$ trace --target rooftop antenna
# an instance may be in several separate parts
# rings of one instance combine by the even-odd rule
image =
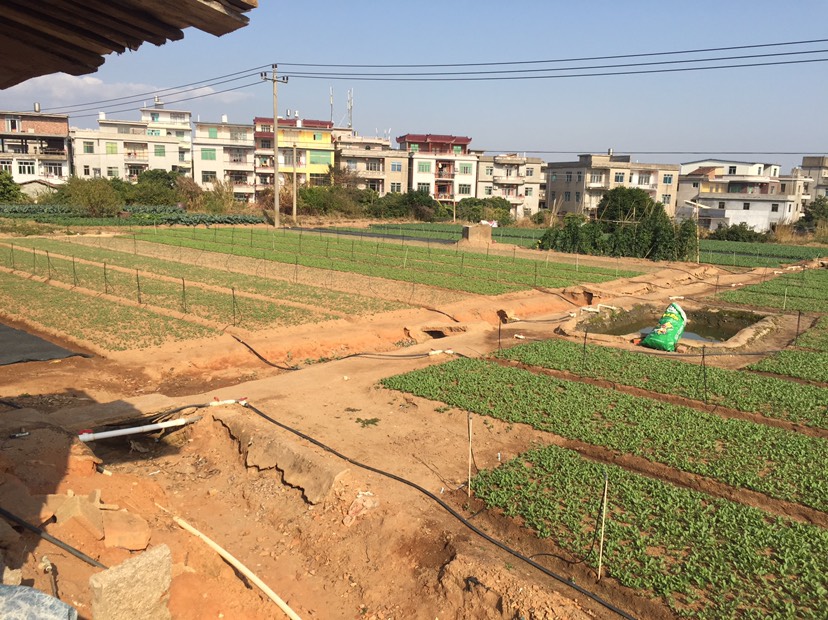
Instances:
[[[330,93],[330,121],[333,122],[334,109],[334,105],[333,88],[332,86],[329,87]]]
[[[353,108],[354,104],[353,93],[353,89],[349,89],[348,92],[347,106],[348,114],[348,127],[350,130],[353,126]]]

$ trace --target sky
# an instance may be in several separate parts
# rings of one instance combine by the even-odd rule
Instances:
[[[517,62],[661,52],[825,39],[826,0],[794,0],[788,3],[762,0],[696,0],[692,2],[592,0],[588,2],[547,0],[450,2],[446,1],[392,2],[376,0],[318,0],[312,3],[259,0],[260,7],[249,12],[250,25],[220,38],[187,28],[184,39],[157,47],[147,42],[136,51],[110,56],[96,73],[80,77],[58,74],[36,78],[0,92],[1,110],[31,110],[34,101],[46,112],[70,112],[70,126],[95,128],[98,110],[107,111],[107,118],[139,119],[138,107],[152,102],[152,92],[220,77],[252,76],[182,94],[161,93],[168,108],[191,110],[195,119],[212,123],[227,114],[231,122],[252,123],[253,116],[272,116],[271,85],[257,78],[258,69],[277,62],[280,75],[301,72],[398,72],[402,69],[307,68],[295,64],[407,65]],[[358,80],[352,77],[314,79],[295,75],[279,87],[279,115],[298,110],[302,118],[332,120],[339,126],[347,125],[346,92],[353,89],[353,127],[361,136],[390,135],[392,139],[407,133],[453,134],[472,138],[471,148],[494,152],[524,152],[551,161],[575,160],[575,153],[599,152],[631,153],[634,161],[674,163],[694,161],[722,151],[762,152],[758,154],[714,155],[726,159],[780,163],[785,171],[801,162],[801,155],[828,153],[828,128],[822,104],[828,94],[828,61],[800,64],[637,75],[447,82]],[[788,56],[781,60],[828,59],[827,42],[804,45],[715,52],[692,56],[667,56],[568,63],[564,66],[596,65],[720,56],[822,50],[826,52]],[[454,71],[545,68],[552,65],[527,64],[502,67],[408,69],[418,71]],[[248,84],[252,86],[178,103],[174,100]],[[780,58],[721,61],[717,64],[739,64],[780,60]],[[140,100],[98,103],[107,99],[134,95]],[[331,116],[330,88],[335,99]]]

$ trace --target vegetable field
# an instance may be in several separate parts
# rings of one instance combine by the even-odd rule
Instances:
[[[635,272],[533,260],[439,248],[371,241],[335,235],[312,234],[300,232],[226,228],[207,230],[187,230],[175,229],[148,231],[138,234],[138,239],[159,243],[341,272],[346,272],[485,295],[494,295],[529,289],[535,286],[557,288],[583,282],[603,282],[622,277],[637,276]]]
[[[769,308],[776,308],[784,310],[799,310],[807,312],[828,312],[828,270],[820,269],[809,269],[794,273],[784,274],[760,284],[752,285],[735,290],[726,291],[719,294],[718,298],[727,302]]]
[[[781,351],[750,366],[751,369],[792,377],[804,380],[828,384],[828,315],[820,318],[814,326],[803,334],[797,340],[795,349]]]

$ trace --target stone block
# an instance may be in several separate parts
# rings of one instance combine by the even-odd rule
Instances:
[[[67,499],[55,512],[56,522],[62,523],[71,519],[74,519],[96,539],[100,540],[104,538],[103,519],[100,511],[98,507],[89,502],[87,498],[82,496],[74,496]]]
[[[143,518],[125,511],[103,511],[104,543],[106,547],[118,547],[133,551],[146,549],[150,539],[151,533],[149,526]]]
[[[114,567],[93,575],[89,581],[92,594],[92,617],[110,620],[167,620],[171,618],[168,605],[172,566],[170,549],[165,545],[159,545]]]

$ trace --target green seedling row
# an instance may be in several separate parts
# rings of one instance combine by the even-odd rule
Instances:
[[[384,386],[513,423],[525,423],[537,429],[619,452],[634,455],[684,471],[710,478],[731,486],[754,490],[774,498],[792,501],[824,511],[828,508],[828,441],[781,429],[735,419],[725,419],[693,409],[637,397],[582,383],[565,381],[481,360],[462,359],[382,380]]]
[[[828,383],[828,352],[815,352],[795,350],[785,350],[777,353],[772,356],[748,367],[753,370],[768,372],[816,382]]]
[[[277,302],[284,300],[315,306],[323,313],[328,310],[334,310],[356,316],[363,316],[406,308],[404,304],[365,296],[327,290],[316,287],[294,284],[284,281],[224,271],[217,269],[123,252],[98,248],[80,243],[42,239],[15,239],[15,248],[31,248],[108,264],[131,269],[135,269],[184,280],[189,283],[197,282],[266,296]],[[0,252],[0,264],[11,266],[11,250],[3,248]]]
[[[157,314],[143,308],[125,306],[103,299],[90,297],[18,276],[0,273],[0,302],[6,313],[25,317],[45,327],[111,351],[148,348],[161,345],[171,341],[181,341],[218,335],[217,331],[197,324]]]
[[[554,339],[512,347],[497,354],[499,358],[517,361],[528,365],[570,372],[581,376],[600,379],[668,395],[676,395],[703,402],[706,394],[708,403],[828,430],[828,388],[795,384],[785,380],[753,374],[747,372],[706,366],[706,392],[704,370],[701,365],[667,358],[663,356],[629,351],[589,344],[585,347],[581,344],[559,339]]]
[[[603,573],[645,596],[662,600],[680,617],[714,620],[753,618],[789,619],[794,618],[820,619],[828,617],[828,533],[818,527],[770,517],[762,511],[634,474],[612,465],[603,467],[561,447],[549,446],[528,452],[493,470],[481,472],[471,483],[476,495],[511,517],[522,517],[525,525],[570,554],[573,561],[584,559],[595,570],[598,564],[598,519],[605,472],[608,478],[608,498],[603,557]]]

